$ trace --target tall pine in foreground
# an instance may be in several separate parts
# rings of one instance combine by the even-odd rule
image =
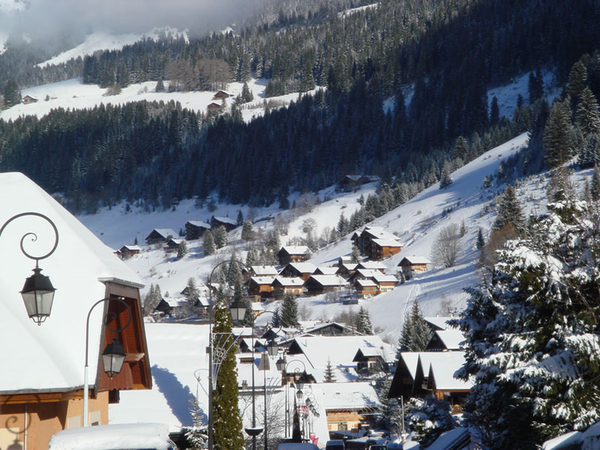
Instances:
[[[433,334],[431,330],[425,321],[417,302],[414,301],[409,315],[405,317],[404,323],[399,341],[399,352],[408,351],[417,352],[425,350]]]
[[[373,335],[372,323],[368,312],[365,308],[361,306],[358,313],[357,322],[357,332],[363,335]]]
[[[239,407],[239,397],[235,351],[234,339],[231,333],[233,324],[229,309],[221,292],[214,308],[214,322],[213,333],[215,333],[215,347],[229,349],[221,365],[217,378],[216,388],[213,399],[214,446],[214,450],[238,450],[243,448],[245,442],[242,433],[243,427]]]
[[[549,213],[532,221],[530,237],[508,242],[502,251],[487,283],[468,289],[470,298],[461,318],[456,321],[466,336],[466,362],[458,375],[464,379],[474,376],[475,384],[470,391],[465,408],[465,416],[468,422],[479,430],[484,448],[495,449],[519,448],[524,450],[537,448],[545,440],[573,430],[582,430],[600,419],[600,383],[600,344],[598,334],[600,317],[599,272],[600,260],[600,216],[584,202],[562,193],[569,189],[557,186],[554,197],[561,199],[548,205]]]

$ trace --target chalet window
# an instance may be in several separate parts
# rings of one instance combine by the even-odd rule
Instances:
[[[339,423],[338,426],[338,431],[346,431],[348,430],[347,423]]]

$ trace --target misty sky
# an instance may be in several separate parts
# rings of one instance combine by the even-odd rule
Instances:
[[[266,0],[0,0],[0,6],[11,1],[24,2],[29,6],[17,13],[5,7],[0,10],[0,26],[3,31],[24,32],[35,38],[46,38],[80,32],[89,32],[93,30],[111,31],[115,33],[125,33],[130,32],[141,33],[150,31],[155,27],[171,26],[181,29],[187,28],[193,32],[204,32],[208,30],[218,30],[248,15]]]

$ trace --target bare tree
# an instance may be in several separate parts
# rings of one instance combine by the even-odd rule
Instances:
[[[451,267],[455,264],[457,256],[461,249],[459,226],[453,223],[443,228],[434,242],[431,251],[431,258],[436,264],[440,264],[446,267]]]

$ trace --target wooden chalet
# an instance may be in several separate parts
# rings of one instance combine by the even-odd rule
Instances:
[[[352,264],[352,256],[348,255],[346,255],[338,258],[337,264],[338,268],[342,267],[342,265],[351,264]]]
[[[337,275],[344,277],[345,279],[349,279],[355,272],[358,265],[359,264],[349,263],[345,263],[341,265],[340,265],[337,272]]]
[[[368,257],[373,260],[381,260],[386,259],[398,253],[402,250],[402,244],[398,241],[394,239],[375,239],[371,241],[368,250]]]
[[[363,298],[372,296],[378,294],[378,285],[373,280],[367,279],[358,279],[354,281],[353,286],[355,290],[356,295]]]
[[[305,330],[305,333],[313,335],[326,336],[341,336],[354,335],[356,334],[353,329],[345,326],[341,324],[334,322],[320,324],[314,327]]]
[[[279,251],[277,255],[281,266],[285,266],[287,264],[307,261],[310,256],[310,249],[306,246],[283,246]]]
[[[346,192],[350,192],[354,190],[360,186],[369,183],[379,181],[380,179],[379,177],[371,175],[345,175],[338,183],[339,188]]]
[[[416,370],[419,359],[419,354],[422,352],[401,352],[398,358],[394,375],[388,394],[388,398],[408,398],[412,397],[415,385]]]
[[[202,238],[205,232],[211,230],[211,225],[205,222],[201,221],[189,221],[185,223],[186,237],[189,240],[196,240]]]
[[[392,291],[396,286],[398,281],[396,277],[393,275],[378,273],[373,276],[372,279],[378,286],[378,293],[382,293]]]
[[[375,281],[374,278],[378,275],[382,275],[380,271],[369,269],[358,269],[348,278],[348,282],[353,284],[357,280],[370,280]]]
[[[264,266],[256,266],[246,267],[242,270],[242,274],[246,282],[252,277],[275,277],[279,275],[279,272],[275,266],[268,266],[262,265]]]
[[[147,245],[151,245],[161,243],[166,243],[169,238],[175,238],[180,235],[172,229],[153,229],[151,233],[147,236],[145,240]]]
[[[163,297],[158,304],[154,309],[154,313],[159,313],[164,316],[170,316],[179,308],[187,304],[187,301],[183,298],[177,298]]]
[[[209,111],[218,111],[221,107],[221,105],[215,102],[212,102],[208,104],[206,108],[208,112]]]
[[[288,294],[299,296],[297,295],[302,295],[304,288],[304,281],[302,278],[278,277],[275,277],[272,283],[272,293],[275,298],[281,298],[285,295]]]
[[[4,223],[22,211],[35,211],[48,217],[60,232],[60,240],[55,251],[43,261],[44,274],[49,276],[53,285],[57,289],[51,314],[40,326],[36,326],[28,319],[23,303],[16,298],[32,268],[32,260],[24,258],[18,245],[9,245],[22,238],[22,230],[35,231],[42,244],[53,242],[46,223],[38,217],[21,216],[17,226],[6,228],[2,237],[10,244],[2,246],[2,254],[5,261],[0,287],[0,308],[5,319],[0,328],[0,339],[4,344],[0,350],[0,357],[4,362],[0,375],[0,449],[47,449],[50,438],[63,429],[81,427],[83,420],[84,357],[88,335],[89,395],[88,421],[90,425],[106,425],[109,419],[109,405],[119,402],[120,390],[151,389],[152,381],[141,303],[140,290],[143,286],[139,277],[90,231],[54,199],[21,173],[2,173],[0,177],[0,221]],[[104,371],[101,353],[115,338],[124,348],[126,356],[122,371],[112,379]],[[90,315],[88,329],[85,319],[93,308],[94,313]],[[99,301],[108,298],[122,300],[127,306],[115,300]]]
[[[238,227],[237,221],[233,219],[226,217],[217,217],[213,216],[211,219],[211,228],[214,229],[220,227],[218,226],[223,226],[226,230],[228,232]]]
[[[336,381],[335,383],[320,383],[319,388],[323,393],[320,407],[325,411],[327,422],[327,426],[330,433],[334,433],[339,432],[345,435],[350,432],[357,433],[362,429],[373,428],[375,425],[379,402],[374,386],[369,381],[347,382],[340,382]]]
[[[218,92],[214,94],[213,99],[214,100],[223,100],[229,98],[233,96],[233,94],[223,90],[219,90]]]
[[[403,258],[398,265],[401,269],[402,273],[407,281],[417,274],[427,271],[428,265],[432,263],[426,257],[418,256],[409,256]]]
[[[253,277],[249,279],[248,288],[248,295],[258,296],[262,298],[266,298],[271,296],[273,289],[272,282],[273,284],[274,278],[272,277]]]
[[[387,266],[381,262],[379,261],[364,261],[357,264],[356,269],[360,269],[373,270],[379,271],[383,273],[387,270]]]
[[[436,330],[433,334],[429,342],[426,347],[426,351],[458,351],[462,349],[462,344],[465,340],[465,335],[458,329],[450,328],[446,330]]]
[[[317,267],[315,271],[312,273],[315,275],[336,275],[338,271],[338,267]]]
[[[131,257],[140,253],[141,249],[138,245],[124,245],[117,253],[119,257],[123,259],[127,259]]]
[[[163,248],[167,253],[171,253],[176,252],[178,251],[181,244],[184,240],[185,239],[175,238],[169,238]]]
[[[308,290],[308,295],[316,295],[327,292],[331,292],[336,291],[342,289],[346,287],[346,280],[343,278],[336,275],[312,275],[305,281],[304,286]]]
[[[22,101],[26,106],[28,104],[37,103],[38,101],[39,100],[35,98],[28,95],[24,96]]]
[[[357,371],[360,372],[388,371],[388,366],[380,349],[368,347],[358,349],[353,361],[357,363]]]
[[[358,248],[361,254],[365,255],[371,260],[380,260],[388,257],[401,251],[402,245],[395,235],[380,227],[367,226],[360,233],[356,232],[352,235],[351,239]]]
[[[279,275],[283,277],[298,277],[305,281],[313,274],[317,267],[310,263],[303,262],[301,263],[291,263],[286,266],[280,271]]]

